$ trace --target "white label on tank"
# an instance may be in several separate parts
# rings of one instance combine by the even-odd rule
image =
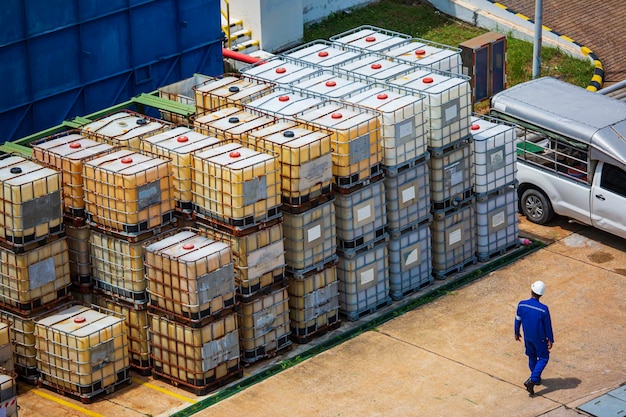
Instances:
[[[459,162],[448,166],[445,169],[446,178],[448,182],[447,186],[452,187],[463,182],[463,168]]]
[[[416,191],[414,186],[410,186],[405,189],[401,191],[401,193],[402,203],[406,203],[415,199],[416,195]]]
[[[137,187],[138,203],[138,211],[141,211],[153,205],[161,203],[160,179]]]
[[[355,207],[355,215],[356,223],[358,224],[374,220],[373,217],[373,211],[371,203],[365,203],[367,204]]]
[[[460,228],[453,231],[449,232],[448,237],[448,245],[450,246],[460,242],[462,238],[462,229]]]
[[[197,301],[199,305],[202,305],[209,302],[215,298],[235,291],[235,280],[233,264],[228,264],[228,265],[213,271],[207,274],[202,275],[197,278],[198,297]]]
[[[332,154],[329,153],[307,162],[302,163],[300,169],[300,178],[298,191],[306,191],[316,185],[322,183],[330,182],[332,178]]]
[[[396,146],[399,146],[405,144],[410,141],[414,139],[415,133],[414,119],[410,118],[395,125],[396,129]]]
[[[54,260],[54,256],[49,258],[33,264],[28,267],[28,274],[30,282],[30,290],[36,289],[49,283],[54,281],[56,277],[55,267]]]
[[[366,159],[369,159],[371,155],[370,146],[370,132],[364,135],[350,141],[349,144],[349,150],[350,154],[349,156],[351,165],[358,163]]]
[[[454,105],[445,109],[445,121],[448,122],[456,118],[458,114],[458,109],[456,105]]]
[[[504,145],[500,147],[496,148],[487,154],[487,172],[490,173],[505,166]]]
[[[360,285],[363,286],[373,282],[375,278],[375,272],[374,268],[372,268],[367,270],[360,273]]]
[[[234,330],[223,337],[219,339],[208,342],[203,345],[201,354],[202,360],[202,368],[203,372],[206,372],[217,367],[220,364],[236,358],[239,356],[239,343],[238,330]]]
[[[499,212],[493,214],[491,225],[495,228],[505,223],[505,214],[504,210]]]
[[[276,315],[274,311],[274,307],[270,307],[263,310],[256,314],[255,321],[255,326],[254,326],[256,337],[267,333],[273,329],[273,324],[276,319]]]
[[[267,199],[267,186],[266,177],[262,176],[243,182],[243,189],[244,205],[251,205],[257,202],[262,200]]]
[[[284,265],[284,247],[282,240],[248,253],[247,262],[248,267],[247,272],[248,279],[251,279],[259,277],[266,273]]]
[[[315,225],[317,226],[311,228],[307,230],[307,241],[310,243],[320,238],[321,236],[321,225]]]
[[[418,243],[404,251],[403,256],[403,271],[407,270],[413,266],[418,264],[421,260],[420,257],[421,245]]]
[[[91,366],[92,372],[101,369],[114,359],[115,355],[115,351],[114,340],[110,339],[91,348]]]

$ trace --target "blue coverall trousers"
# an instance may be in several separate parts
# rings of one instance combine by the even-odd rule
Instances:
[[[546,341],[539,342],[539,343],[527,340],[525,340],[525,352],[529,359],[529,368],[531,372],[530,378],[533,383],[538,384],[541,378],[541,375],[549,360],[549,352]]]

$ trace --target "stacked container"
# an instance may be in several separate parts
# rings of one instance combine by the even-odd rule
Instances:
[[[192,153],[201,149],[212,146],[220,142],[220,138],[210,137],[185,127],[178,127],[162,133],[141,140],[141,149],[147,153],[171,160],[174,194],[177,213],[184,215],[189,215],[193,209],[192,196],[192,178],[191,171],[192,165],[191,161]]]
[[[41,164],[16,156],[6,156],[0,159],[0,186],[2,205],[0,212],[0,305],[5,323],[27,322],[42,312],[53,308],[63,301],[69,298],[71,285],[68,244],[63,227],[63,210],[61,176],[58,172]],[[28,352],[20,352],[20,347],[16,342],[13,353],[21,355],[16,362],[16,372],[31,382],[35,382],[38,372],[33,349]]]
[[[42,384],[77,397],[84,402],[90,402],[97,394],[113,392],[117,388],[131,382],[126,328],[123,318],[101,313],[92,309],[80,306],[72,306],[50,315],[35,322],[35,334],[37,353],[37,365],[41,373],[40,380]]]
[[[280,85],[286,85],[320,71],[322,67],[315,67],[308,63],[297,59],[285,56],[276,56],[269,59],[264,60],[259,63],[244,67],[240,70],[244,75],[262,79]]]
[[[8,323],[0,322],[0,373],[8,374],[13,375],[15,370],[15,366],[13,346],[12,347],[13,340],[11,328]]]
[[[275,117],[254,112],[239,105],[229,105],[206,114],[197,116],[194,121],[194,126],[195,130],[203,134],[216,137],[220,139],[236,139],[241,143],[245,143],[249,132],[276,122]]]
[[[275,88],[274,91],[262,97],[246,102],[246,107],[252,109],[279,117],[287,117],[291,118],[297,114],[302,112],[321,103],[323,100],[322,98],[309,95],[305,95],[292,90],[287,87]]]
[[[302,90],[308,93],[321,96],[331,100],[338,100],[349,94],[362,90],[371,88],[367,82],[351,79],[334,71],[322,71],[303,78],[291,83],[291,87],[296,90]]]
[[[150,373],[149,350],[145,343],[147,328],[135,320],[146,319],[149,298],[144,270],[144,242],[173,227],[175,203],[171,160],[128,150],[120,150],[85,161],[83,169],[87,218],[91,228],[89,250],[96,298],[92,301],[110,311],[117,312],[128,320],[127,330],[132,336],[129,352],[129,365],[142,374]]]
[[[249,139],[253,145],[277,153],[281,170],[282,198],[283,204],[281,208],[284,220],[285,256],[288,283],[289,311],[291,319],[292,339],[299,343],[305,343],[332,327],[339,326],[338,285],[336,271],[336,229],[332,187],[332,167],[331,132],[304,123],[285,121],[250,134]]]
[[[471,88],[468,77],[431,69],[422,69],[415,67],[403,74],[388,80],[392,85],[399,85],[424,96],[426,113],[428,146],[432,157],[439,157],[451,148],[460,146],[470,138],[469,131],[471,108]]]
[[[85,201],[84,196],[83,165],[86,160],[113,152],[117,149],[111,145],[94,141],[85,137],[76,129],[46,138],[32,144],[34,158],[43,164],[58,171],[61,175],[64,222],[67,235],[69,251],[70,273],[75,295],[80,297],[91,292],[93,286],[89,254],[90,228],[86,223]]]
[[[272,91],[276,84],[260,79],[240,74],[226,74],[222,77],[216,78],[212,78],[194,87],[195,94],[196,112],[197,115],[202,115],[213,112],[221,108],[231,104],[239,104],[254,97],[262,96]]]
[[[384,55],[392,57],[398,60],[406,61],[416,66],[426,67],[442,71],[450,72],[456,74],[462,74],[461,49],[455,48],[419,38],[413,38],[382,51]]]
[[[300,60],[312,66],[322,67],[328,69],[332,68],[344,62],[352,60],[359,57],[361,53],[360,49],[353,48],[346,45],[342,45],[324,40],[316,40],[294,48],[283,53],[284,56]]]
[[[17,397],[16,380],[17,376],[14,365],[14,356],[13,341],[9,324],[0,322],[0,415],[17,417]]]
[[[170,235],[146,243],[146,276],[149,283],[150,301],[149,315],[151,338],[152,372],[175,383],[191,388],[199,395],[203,395],[208,391],[234,377],[240,377],[239,349],[234,274],[231,249],[228,244],[210,239],[199,234],[194,229],[178,229]]]
[[[140,150],[140,142],[142,138],[148,137],[166,130],[173,128],[174,124],[159,119],[155,119],[142,114],[137,113],[127,110],[109,115],[85,125],[80,128],[82,135],[99,142],[136,151]]]
[[[355,289],[356,283],[352,276],[358,272],[353,269],[352,258],[368,257],[373,253],[380,256],[379,250],[373,247],[378,244],[383,246],[386,253],[387,225],[382,164],[381,128],[378,113],[361,106],[329,101],[313,109],[297,115],[296,119],[330,131],[333,150],[332,155],[332,167],[335,192],[334,206],[335,212],[338,259],[338,285],[340,310],[351,319],[388,302],[388,276],[385,272],[377,283],[375,296],[364,300],[366,293]],[[351,298],[345,298],[346,293],[356,295]],[[385,263],[386,259],[381,258],[376,260]],[[373,301],[375,305],[366,304]]]
[[[409,35],[392,31],[377,27],[368,25],[364,25],[331,37],[330,40],[338,44],[347,46],[352,48],[356,48],[366,50],[370,52],[381,52],[402,43],[411,38]]]
[[[474,162],[474,188],[476,200],[476,223],[477,245],[476,253],[479,261],[485,262],[495,255],[499,255],[518,245],[518,234],[516,166],[516,132],[514,126],[483,116],[472,117],[471,133]]]

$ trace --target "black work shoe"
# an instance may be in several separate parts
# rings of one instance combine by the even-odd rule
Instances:
[[[534,395],[534,388],[535,384],[529,377],[524,383],[524,385],[531,396]]]

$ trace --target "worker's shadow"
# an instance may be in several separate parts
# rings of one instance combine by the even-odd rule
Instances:
[[[577,387],[581,382],[581,380],[577,378],[542,378],[541,385],[542,389],[538,390],[535,387],[535,395],[544,395],[554,391],[563,390],[573,389]]]

